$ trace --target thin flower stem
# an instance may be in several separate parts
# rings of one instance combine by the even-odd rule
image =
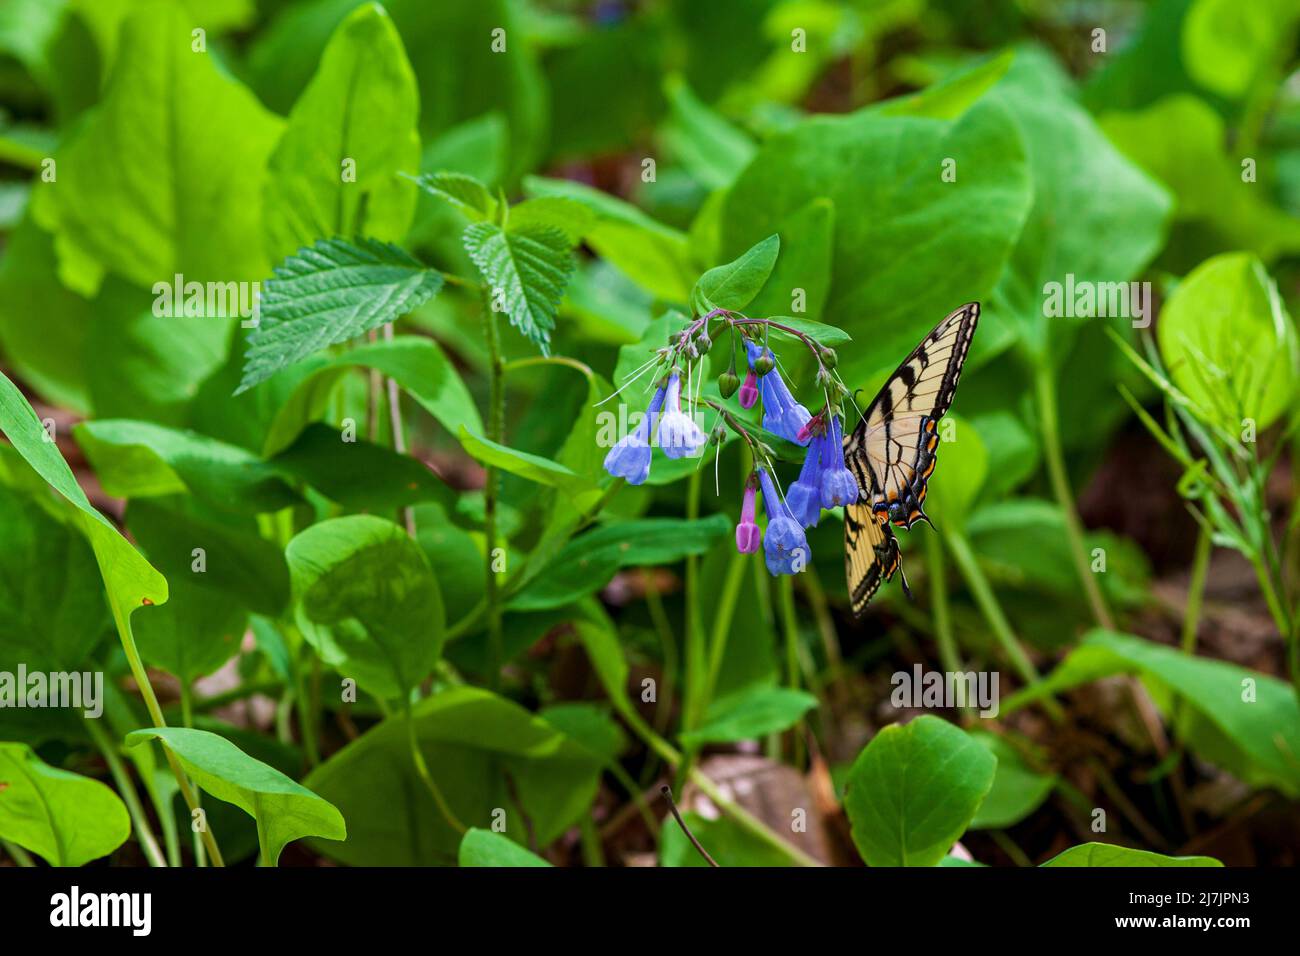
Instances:
[[[408,703],[405,712],[405,719],[410,753],[418,775],[429,792],[440,814],[448,825],[459,834],[464,834],[467,830],[452,811],[441,791],[433,779],[418,743],[412,711]]]
[[[488,622],[490,663],[489,686],[494,691],[499,691],[501,686],[501,671],[504,665],[503,615],[495,565],[495,552],[497,545],[497,513],[498,481],[496,468],[489,465],[486,469],[484,492],[486,551],[485,558],[485,597]],[[504,366],[502,358],[496,314],[488,298],[488,292],[485,287],[482,292],[484,312],[484,324],[489,357],[489,395],[488,438],[496,444],[504,440]]]
[[[786,648],[786,671],[787,685],[791,690],[798,691],[802,689],[801,672],[799,658],[799,634],[798,623],[794,600],[794,584],[792,576],[782,575],[778,582],[780,605]],[[804,761],[804,735],[805,721],[801,716],[793,728],[793,763],[795,767],[802,768]]]
[[[686,706],[683,720],[686,730],[694,729],[703,717],[704,697],[707,678],[703,628],[699,611],[699,558],[692,554],[686,558],[685,587],[685,624]],[[692,473],[688,486],[687,520],[692,523],[698,520],[701,500],[701,479],[699,471]]]
[[[394,450],[401,455],[406,455],[407,448],[401,410],[399,385],[395,378],[388,376],[386,382],[389,414]],[[417,535],[413,507],[409,505],[402,509],[403,522],[408,535],[413,538]],[[386,343],[391,343],[394,339],[394,331],[393,322],[383,325],[383,338]]]
[[[1045,361],[1036,366],[1034,373],[1036,393],[1046,461],[1053,492],[1062,510],[1072,556],[1086,595],[1099,625],[1108,629],[1114,629],[1114,621],[1105,603],[1095,576],[1089,567],[1083,529],[1070,488],[1060,439],[1056,387],[1051,364]]]
[[[137,839],[151,867],[166,867],[167,863],[139,799],[138,793],[116,750],[112,740],[95,719],[85,718],[83,723],[94,744],[104,758],[120,794],[128,810]]]
[[[1212,539],[1208,529],[1202,527],[1199,531],[1189,582],[1187,602],[1181,637],[1181,649],[1186,654],[1194,653],[1212,544]]]
[[[711,702],[723,661],[728,638],[746,567],[746,555],[736,552],[731,555],[721,593],[717,601],[712,638],[710,642],[710,657],[707,682],[703,696],[705,707]]]

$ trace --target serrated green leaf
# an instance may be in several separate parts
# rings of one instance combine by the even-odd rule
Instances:
[[[565,233],[558,228],[538,226],[506,231],[491,223],[475,223],[466,228],[463,239],[466,250],[489,286],[491,298],[499,300],[512,325],[541,348],[543,354],[549,354],[549,341],[555,315],[575,266]]]
[[[256,385],[277,372],[330,345],[341,343],[395,320],[421,305],[443,288],[442,276],[391,244],[363,238],[355,243],[327,238],[285,260],[262,290],[259,326],[249,334],[243,376],[236,395]]]
[[[485,185],[472,175],[447,171],[442,171],[419,176],[416,181],[420,188],[429,194],[451,204],[473,221],[491,220],[495,217],[497,204]]]
[[[234,743],[215,733],[196,729],[155,727],[135,731],[127,735],[127,745],[138,746],[158,738],[173,752],[187,773],[199,787],[216,798],[240,807],[256,821],[263,865],[275,865],[284,846],[291,841],[308,836],[343,841],[347,836],[344,818],[335,806],[274,768],[246,754]]]

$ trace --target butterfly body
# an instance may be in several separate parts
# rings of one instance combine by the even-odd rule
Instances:
[[[860,616],[874,593],[900,569],[898,545],[892,528],[910,529],[917,521],[930,521],[922,509],[936,464],[939,440],[938,423],[951,404],[980,313],[979,303],[972,301],[950,314],[935,327],[887,380],[852,433],[844,441],[845,464],[859,480],[859,502],[845,509],[846,574],[854,614]],[[907,591],[905,574],[901,582]]]

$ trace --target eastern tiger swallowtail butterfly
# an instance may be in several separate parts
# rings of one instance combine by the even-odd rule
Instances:
[[[852,433],[844,441],[845,463],[858,478],[859,501],[845,508],[845,543],[847,582],[854,614],[859,617],[883,581],[890,581],[900,567],[899,548],[891,525],[908,529],[918,520],[930,521],[923,510],[928,480],[935,467],[938,441],[937,424],[951,404],[979,317],[980,304],[972,301],[948,315],[918,345],[881,388]],[[904,574],[901,581],[905,592],[910,594]]]

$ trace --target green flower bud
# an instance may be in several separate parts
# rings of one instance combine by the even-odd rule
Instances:
[[[718,383],[720,393],[724,399],[732,397],[738,389],[740,384],[740,380],[736,374],[731,370],[727,370],[719,376]]]
[[[764,350],[757,359],[753,362],[753,368],[756,374],[760,376],[764,375],[771,371],[776,366],[769,350]]]
[[[695,341],[695,345],[699,354],[706,354],[711,347],[712,341],[705,330],[701,329]]]
[[[837,362],[837,356],[835,351],[828,347],[822,347],[819,353],[822,364],[829,369],[835,369]]]
[[[718,422],[712,430],[709,441],[710,445],[719,445],[726,439],[727,428],[722,422]]]

